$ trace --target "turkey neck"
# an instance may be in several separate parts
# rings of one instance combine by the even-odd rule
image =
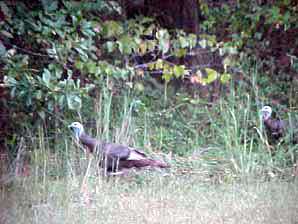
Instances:
[[[92,153],[93,153],[97,145],[101,143],[100,142],[94,138],[93,138],[88,135],[84,133],[83,132],[79,138],[82,144],[88,147],[89,151]]]

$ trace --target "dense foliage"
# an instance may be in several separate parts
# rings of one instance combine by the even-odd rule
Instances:
[[[297,80],[297,43],[297,36],[291,34],[297,29],[297,5],[291,1],[279,1],[275,4],[261,1],[229,1],[225,3],[216,4],[212,1],[200,1],[196,3],[200,16],[196,22],[199,28],[196,33],[189,33],[175,27],[162,27],[158,17],[137,14],[127,17],[124,5],[119,1],[51,1],[43,0],[13,3],[9,1],[0,2],[1,16],[1,33],[0,44],[2,93],[3,91],[2,113],[6,113],[8,118],[2,119],[1,124],[14,134],[4,133],[7,145],[14,145],[16,137],[29,125],[35,125],[39,121],[48,127],[57,128],[60,122],[79,115],[92,115],[94,101],[107,100],[111,97],[118,98],[119,102],[123,100],[122,96],[131,94],[139,99],[133,104],[145,113],[154,108],[157,112],[150,118],[158,124],[163,124],[162,128],[169,129],[169,138],[168,147],[176,141],[187,142],[190,136],[185,136],[186,132],[178,133],[177,123],[169,121],[179,116],[186,124],[188,118],[199,119],[192,109],[202,100],[204,106],[214,102],[214,97],[222,88],[225,96],[230,91],[221,87],[228,84],[231,79],[237,82],[248,78],[252,70],[242,68],[254,66],[256,60],[261,72],[269,73],[260,78],[266,100],[277,96],[273,92],[278,89],[279,99],[287,98],[282,103],[293,106],[297,104],[295,84]],[[221,58],[221,67],[212,67],[212,63],[188,62],[190,57],[202,57],[202,49]],[[215,92],[210,93],[210,98],[197,98],[196,89],[209,92],[211,88],[216,88]],[[279,34],[292,38],[276,50]],[[198,136],[194,129],[197,124],[188,128],[191,137]],[[185,87],[181,94],[176,94],[177,83]],[[170,112],[176,105],[179,109],[177,114]],[[173,104],[166,105],[168,96],[173,100]],[[273,87],[267,83],[272,80],[278,80]],[[281,77],[286,77],[286,82],[280,82]],[[291,93],[282,92],[291,88]],[[158,108],[152,101],[158,102]],[[115,102],[115,111],[119,111]],[[170,17],[175,18],[175,11]],[[135,3],[127,1],[127,5]],[[279,77],[273,75],[282,73]],[[213,58],[207,58],[208,62]],[[160,96],[164,96],[162,101]]]
[[[197,37],[193,34],[188,34],[179,30],[169,31],[160,27],[150,18],[140,18],[120,21],[103,19],[93,15],[94,11],[102,12],[106,7],[115,14],[112,8],[101,1],[94,3],[76,3],[66,2],[60,7],[56,1],[50,2],[44,1],[42,5],[37,5],[28,12],[28,7],[21,3],[12,8],[7,9],[6,19],[2,25],[4,39],[2,45],[2,56],[5,64],[4,69],[4,82],[10,89],[10,93],[15,107],[20,107],[27,112],[38,112],[41,118],[45,118],[44,110],[54,111],[56,106],[60,110],[66,109],[79,110],[82,104],[82,97],[86,97],[91,90],[96,88],[105,80],[109,78],[122,81],[123,87],[133,88],[132,80],[137,76],[143,76],[145,70],[159,72],[167,83],[173,78],[180,78],[190,73],[184,65],[172,63],[166,59],[174,56],[183,57],[196,46]],[[209,75],[205,81],[209,83],[217,79],[217,73],[209,68]],[[150,59],[145,63],[143,59],[145,56]],[[139,85],[139,89],[143,87]]]
[[[206,1],[202,0],[200,5],[201,11],[205,19],[202,24],[202,28],[206,31],[216,34],[219,40],[222,40],[224,45],[233,46],[237,51],[236,62],[242,61],[246,58],[252,58],[259,63],[260,73],[264,74],[263,78],[264,82],[263,89],[271,100],[275,100],[280,104],[284,104],[297,107],[297,97],[298,49],[297,40],[298,29],[297,25],[298,11],[298,6],[296,1],[287,0],[285,1],[228,1],[224,3],[217,4],[212,1]],[[231,60],[227,59],[225,63],[235,65],[235,57]],[[273,83],[274,87],[266,85],[269,82]]]

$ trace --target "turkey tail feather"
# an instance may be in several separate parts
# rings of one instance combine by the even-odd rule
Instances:
[[[156,160],[150,160],[150,161],[152,165],[153,166],[161,168],[169,168],[170,167],[169,164],[167,164],[164,162]]]
[[[130,168],[134,167],[139,168],[151,166],[150,167],[168,168],[170,167],[169,165],[163,162],[151,159],[142,159],[140,160],[132,160],[120,161],[120,166],[126,168]]]

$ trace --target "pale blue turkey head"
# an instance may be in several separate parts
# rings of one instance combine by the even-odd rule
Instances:
[[[76,139],[80,139],[79,138],[82,134],[84,131],[83,125],[81,123],[77,122],[74,122],[72,123],[68,126],[71,130],[73,134]]]
[[[265,121],[269,119],[270,118],[272,114],[272,110],[270,106],[264,106],[261,110],[262,119]]]

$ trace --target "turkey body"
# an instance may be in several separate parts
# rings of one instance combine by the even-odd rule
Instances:
[[[74,133],[76,137],[87,149],[91,153],[97,156],[99,160],[99,165],[105,169],[109,172],[113,172],[120,171],[123,169],[137,168],[148,167],[169,168],[169,165],[161,161],[149,158],[144,152],[138,149],[123,145],[114,143],[103,142],[86,134],[85,133],[82,125],[78,122],[74,122],[69,126]]]
[[[297,122],[289,120],[290,121],[286,121],[279,118],[273,118],[271,117],[272,111],[271,107],[267,106],[266,106],[261,109],[262,114],[262,117],[268,139],[270,140],[270,143],[276,143],[280,141],[283,137],[290,136],[290,142],[297,144],[297,131],[298,129]]]
[[[265,120],[264,119],[264,124],[268,138],[273,142],[277,142],[279,140],[284,136],[285,132],[285,123],[284,121],[280,119],[275,119],[269,118]]]

